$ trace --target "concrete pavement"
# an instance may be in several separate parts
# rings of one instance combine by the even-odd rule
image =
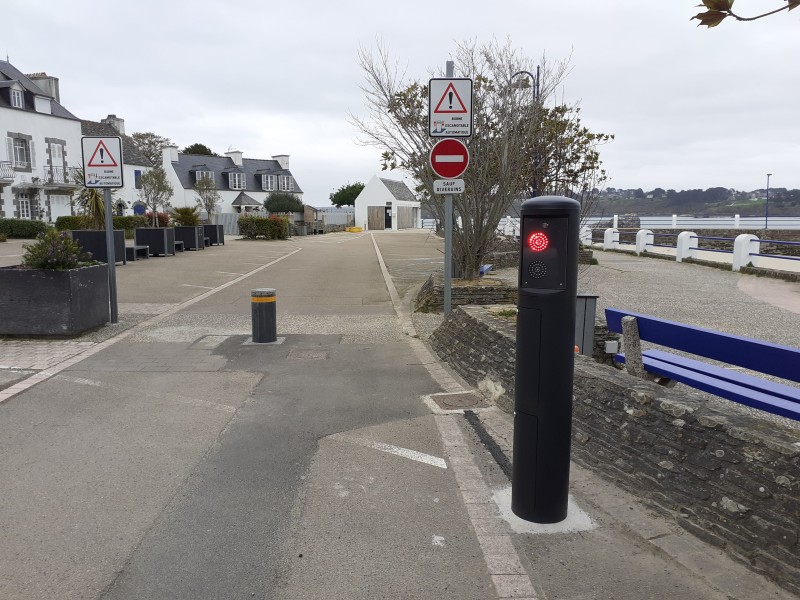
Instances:
[[[409,292],[441,262],[441,241],[424,231],[369,235],[336,234],[281,242],[230,242],[225,247],[132,263],[118,270],[121,324],[81,338],[82,346],[65,352],[61,341],[29,342],[52,350],[51,362],[22,363],[19,341],[0,340],[0,365],[20,360],[15,383],[0,391],[0,431],[0,598],[548,598],[792,598],[658,517],[593,474],[574,468],[572,494],[590,524],[557,531],[529,528],[503,516],[507,476],[487,447],[486,434],[510,457],[511,418],[495,409],[480,410],[468,421],[461,412],[432,411],[423,399],[430,394],[468,389],[419,340],[408,308]],[[280,345],[248,345],[250,288],[277,288]]]

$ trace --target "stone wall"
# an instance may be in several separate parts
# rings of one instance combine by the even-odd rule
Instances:
[[[474,304],[482,305],[505,304],[517,304],[517,290],[502,281],[489,276],[473,280],[453,279],[451,290],[451,307]],[[415,310],[421,312],[443,312],[443,300],[444,296],[442,275],[437,273],[431,275],[421,288],[416,299]]]
[[[601,473],[671,517],[686,529],[794,592],[800,594],[800,432],[732,410],[724,412],[707,407],[701,396],[690,390],[676,391],[630,376],[625,372],[577,355],[575,372],[572,456],[577,463]],[[431,344],[441,357],[506,411],[513,410],[515,346],[513,322],[492,314],[492,308],[471,306],[456,308],[431,338]]]

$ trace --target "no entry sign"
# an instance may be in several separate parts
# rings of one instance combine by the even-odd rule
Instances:
[[[469,162],[469,153],[464,143],[457,139],[446,138],[440,141],[435,144],[431,151],[430,160],[433,171],[440,177],[447,179],[456,179],[465,172]]]

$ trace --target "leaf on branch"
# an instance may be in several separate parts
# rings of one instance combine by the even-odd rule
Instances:
[[[733,0],[703,0],[703,4],[697,6],[704,6],[712,11],[720,11],[725,12],[731,10],[733,5]]]
[[[699,13],[690,19],[692,20],[696,19],[700,21],[699,26],[715,27],[721,23],[728,15],[727,13],[715,10],[710,10],[703,13]]]
[[[790,11],[800,6],[800,0],[787,0],[788,4],[788,10]]]

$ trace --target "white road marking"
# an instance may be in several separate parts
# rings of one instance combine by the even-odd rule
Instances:
[[[445,538],[441,536],[436,535],[432,535],[432,544],[433,546],[444,547],[445,545]]]
[[[181,284],[181,286],[186,287],[191,287],[204,289],[211,290],[215,289],[214,287],[197,285],[187,284]]]
[[[442,458],[413,450],[393,445],[375,441],[353,437],[342,434],[332,434],[331,438],[359,445],[412,460],[447,470],[447,462]]]
[[[227,272],[221,271],[217,271],[217,273],[223,274],[227,274],[236,276],[240,276],[245,275],[241,273]]]

